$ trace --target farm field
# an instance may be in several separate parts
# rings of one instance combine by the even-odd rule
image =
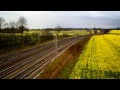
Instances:
[[[70,35],[79,34],[80,35],[84,35],[85,33],[88,34],[90,33],[85,30],[64,30],[62,31],[61,31],[57,34],[60,35],[65,34]],[[46,33],[47,32],[49,32],[53,35],[55,35],[55,31],[51,30],[47,31],[43,30],[30,30],[27,32],[28,31],[24,31],[24,33],[30,33],[28,34],[34,33],[38,33],[38,32],[42,35]],[[93,30],[92,31],[91,29],[92,33],[94,33]],[[99,31],[98,30],[98,32],[99,32]],[[63,33],[62,34],[62,32],[63,32]]]
[[[0,79],[120,79],[120,26],[119,22],[120,16],[120,11],[75,11],[77,12],[71,11],[14,11],[0,11]]]
[[[79,59],[75,66],[74,67],[70,76],[69,75],[69,79],[119,79],[120,77],[120,44],[119,39],[120,41],[120,35],[112,34],[106,34],[104,35],[97,35],[93,36],[85,47],[81,54],[80,53]],[[114,32],[116,31],[112,31],[110,32]]]
[[[120,30],[112,30],[108,33],[113,34],[120,34]]]

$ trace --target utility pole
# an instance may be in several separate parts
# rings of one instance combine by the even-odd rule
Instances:
[[[75,39],[76,41],[76,31],[74,31]]]
[[[84,38],[86,35],[86,29],[84,32]]]
[[[40,30],[38,28],[38,46],[40,42]]]
[[[56,34],[56,49],[57,51],[57,46],[58,42],[57,44],[58,34]]]
[[[59,25],[54,29],[56,29],[55,34],[54,41],[54,45],[57,52],[58,42],[57,44],[58,34],[59,34],[62,27]]]
[[[56,47],[56,35],[54,35],[54,51]]]
[[[55,30],[54,41],[54,49],[57,50],[57,40],[58,36],[57,38],[57,32]]]
[[[62,30],[62,40],[63,38],[63,28]]]

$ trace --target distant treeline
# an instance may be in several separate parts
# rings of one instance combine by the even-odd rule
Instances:
[[[4,28],[6,29],[2,29],[1,28],[0,33],[23,33],[23,31],[28,31],[28,29],[27,28],[23,30],[21,30],[17,28],[12,29],[8,28]]]
[[[120,30],[120,28],[64,28],[60,27],[62,28],[44,28],[41,30],[54,30],[58,29],[65,30],[108,30],[106,29],[115,30]],[[35,30],[36,30],[36,29],[35,28]]]

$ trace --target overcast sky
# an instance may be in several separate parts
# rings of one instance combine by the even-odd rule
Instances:
[[[113,28],[120,27],[120,11],[0,11],[0,17],[4,18],[7,21],[5,22],[16,21],[18,20],[20,16],[24,16],[27,19],[28,23],[27,23],[29,28],[53,28],[57,26],[57,25],[61,25],[64,28],[94,28],[92,27],[101,28],[111,28],[111,27]]]

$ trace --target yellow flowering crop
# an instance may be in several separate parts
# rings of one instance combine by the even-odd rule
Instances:
[[[120,35],[117,35],[107,34],[105,35],[93,36],[85,47],[79,58],[79,59],[74,68],[72,72],[72,73],[69,78],[72,79],[107,79],[120,78]]]
[[[113,34],[120,34],[120,30],[112,30],[108,33]]]

